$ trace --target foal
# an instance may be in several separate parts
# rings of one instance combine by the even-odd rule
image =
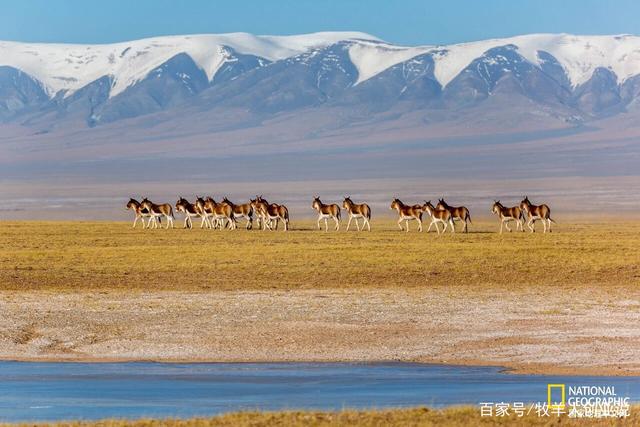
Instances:
[[[336,204],[323,204],[317,195],[315,196],[312,204],[312,208],[318,212],[317,227],[319,231],[321,229],[320,222],[324,218],[325,228],[325,232],[328,231],[328,224],[327,222],[328,218],[332,218],[335,223],[335,230],[338,231],[340,227],[340,223],[341,213],[340,207]]]

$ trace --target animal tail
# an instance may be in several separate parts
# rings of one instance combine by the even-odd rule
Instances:
[[[468,210],[467,210],[465,218],[465,222],[467,219],[472,225],[472,222],[470,214]]]
[[[367,204],[366,210],[366,214],[367,220],[370,220],[371,218],[371,210],[369,206]]]
[[[286,221],[289,221],[289,215],[288,208],[285,206],[283,206],[284,214],[283,216]]]
[[[554,224],[557,222],[550,217],[549,218],[548,217],[549,221],[553,222]]]

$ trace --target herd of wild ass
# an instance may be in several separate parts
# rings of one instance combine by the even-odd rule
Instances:
[[[184,228],[193,228],[193,218],[200,218],[200,228],[221,229],[237,229],[239,220],[246,220],[245,229],[253,229],[254,218],[260,230],[277,230],[281,220],[285,231],[289,230],[289,212],[285,205],[267,202],[262,196],[257,196],[247,203],[235,204],[226,197],[219,203],[210,197],[196,197],[194,204],[180,196],[175,205],[176,211],[184,214]],[[428,233],[434,225],[438,234],[446,232],[448,226],[452,233],[455,232],[455,221],[463,222],[462,231],[467,232],[471,217],[468,209],[463,206],[449,206],[442,197],[434,207],[430,200],[422,204],[408,205],[394,197],[389,208],[398,212],[397,226],[403,231],[409,231],[409,222],[415,220],[418,225],[418,230],[422,232],[422,218],[425,211],[430,219]],[[513,220],[516,224],[516,230],[524,231],[525,216],[530,231],[535,233],[535,222],[539,220],[543,223],[544,232],[551,231],[550,209],[546,204],[533,205],[526,195],[518,206],[504,207],[498,199],[494,201],[491,212],[497,215],[500,221],[500,234],[505,226],[510,233],[509,223]],[[329,229],[328,221],[332,219],[336,231],[340,230],[341,210],[345,210],[348,215],[347,232],[354,220],[358,231],[365,230],[371,231],[371,209],[367,203],[359,204],[353,202],[350,197],[345,197],[341,207],[337,204],[324,204],[317,195],[310,206],[318,212],[317,228],[321,230],[321,223],[324,219],[325,232]],[[174,228],[174,218],[173,207],[169,204],[156,204],[145,198],[140,202],[131,198],[125,208],[133,210],[135,216],[133,227],[140,221],[143,228],[158,228],[161,224],[162,219],[166,219],[166,228]]]

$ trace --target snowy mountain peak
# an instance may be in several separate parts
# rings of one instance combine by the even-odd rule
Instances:
[[[312,49],[325,47],[340,41],[353,39],[378,40],[373,36],[359,32],[322,32],[318,33],[289,36],[257,36],[246,33],[236,33],[213,35],[196,35],[156,37],[121,43],[95,45],[0,42],[0,66],[10,66],[25,72],[42,83],[51,97],[62,90],[68,96],[75,91],[106,75],[113,76],[113,81],[110,96],[115,96],[145,77],[153,70],[178,54],[186,52],[211,80],[229,57],[225,47],[229,47],[238,53],[252,55],[274,61],[290,57]]]

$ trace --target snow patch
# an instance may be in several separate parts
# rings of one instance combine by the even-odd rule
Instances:
[[[356,85],[373,77],[383,71],[399,63],[404,62],[429,51],[429,47],[400,47],[384,43],[375,43],[363,41],[351,43],[348,51],[351,62],[353,63],[358,72],[358,79],[355,84]]]

